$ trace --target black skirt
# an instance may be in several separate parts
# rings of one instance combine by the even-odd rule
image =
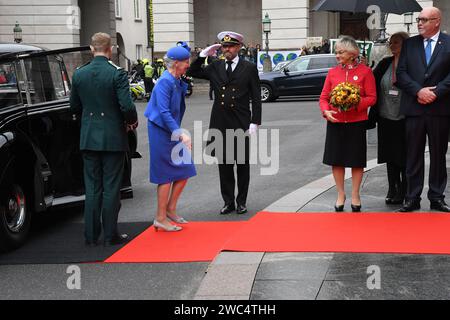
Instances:
[[[406,137],[405,120],[401,120],[395,121],[380,117],[379,116],[378,123],[378,163],[393,163],[402,168],[406,166]]]
[[[351,168],[364,168],[367,164],[367,142],[366,135],[367,121],[360,121],[362,122],[344,123],[335,123],[327,122],[327,127],[325,147],[323,163],[327,165]]]

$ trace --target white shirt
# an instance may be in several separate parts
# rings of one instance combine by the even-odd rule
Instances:
[[[424,46],[425,50],[428,43],[427,39],[432,39],[431,45],[432,47],[431,53],[432,55],[436,46],[440,35],[440,31],[432,37],[430,38],[424,38]]]
[[[237,56],[231,61],[233,61],[232,65],[231,65],[232,67],[233,72],[237,66],[239,62],[239,56]],[[226,70],[228,66],[227,61],[229,60],[225,60],[225,68]]]

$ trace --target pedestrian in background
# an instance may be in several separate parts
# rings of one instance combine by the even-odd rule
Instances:
[[[345,171],[346,167],[352,168],[352,188],[351,207],[353,212],[361,211],[360,187],[363,176],[363,171],[367,164],[367,152],[366,131],[368,115],[368,108],[376,103],[376,88],[375,79],[370,68],[360,63],[358,58],[360,51],[356,42],[352,37],[344,36],[337,41],[335,50],[338,66],[329,70],[320,98],[320,106],[323,117],[327,120],[326,139],[323,163],[332,166],[332,171],[338,194],[335,206],[335,212],[343,211],[346,198],[344,186]],[[343,82],[350,82],[360,87],[360,103],[347,111],[341,111],[330,104],[330,94],[335,87]]]
[[[396,86],[396,72],[403,42],[410,37],[407,32],[399,32],[392,35],[389,40],[389,46],[392,56],[385,58],[379,62],[374,71],[377,87],[377,104],[370,109],[369,117],[369,121],[378,123],[378,164],[386,163],[389,188],[385,200],[385,204],[403,204],[406,190],[406,138],[405,117],[400,111],[400,104],[402,95],[402,91]]]
[[[158,185],[157,192],[158,209],[153,224],[156,231],[160,229],[171,232],[183,230],[181,226],[173,225],[170,221],[180,224],[186,224],[187,220],[177,214],[177,205],[179,198],[187,183],[188,179],[196,175],[196,171],[190,154],[191,140],[187,134],[181,132],[181,123],[186,109],[185,98],[188,85],[181,78],[189,67],[190,47],[180,45],[169,49],[164,58],[164,63],[168,68],[161,76],[155,86],[150,100],[144,114],[148,119],[148,131],[150,154],[150,182]],[[176,153],[177,159],[173,159],[173,151],[182,146],[180,153]],[[191,160],[186,162],[186,157]]]
[[[118,233],[117,223],[120,206],[120,190],[122,183],[126,151],[129,151],[127,131],[136,128],[138,123],[136,110],[131,98],[127,74],[123,69],[111,63],[112,51],[111,37],[105,33],[97,33],[92,36],[91,47],[94,57],[91,62],[77,69],[73,75],[70,102],[71,111],[81,114],[80,148],[84,162],[85,204],[84,212],[86,245],[91,246],[97,245],[103,223],[104,245],[108,246],[122,244],[128,240],[128,235]]]

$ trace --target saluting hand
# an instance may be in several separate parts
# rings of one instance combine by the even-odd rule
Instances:
[[[200,57],[204,57],[211,56],[215,55],[217,51],[221,46],[221,44],[214,44],[202,50],[199,55]]]
[[[328,121],[333,122],[337,122],[338,120],[332,116],[335,114],[337,114],[337,112],[332,110],[327,110],[323,112],[324,116],[326,117]]]

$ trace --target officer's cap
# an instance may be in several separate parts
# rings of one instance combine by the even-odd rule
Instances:
[[[222,45],[238,45],[242,44],[244,39],[243,35],[240,34],[232,31],[224,31],[220,33],[217,36]]]
[[[190,58],[190,53],[187,49],[182,46],[175,46],[177,47],[173,47],[168,50],[166,55],[169,59],[177,61],[181,61],[186,60]]]

